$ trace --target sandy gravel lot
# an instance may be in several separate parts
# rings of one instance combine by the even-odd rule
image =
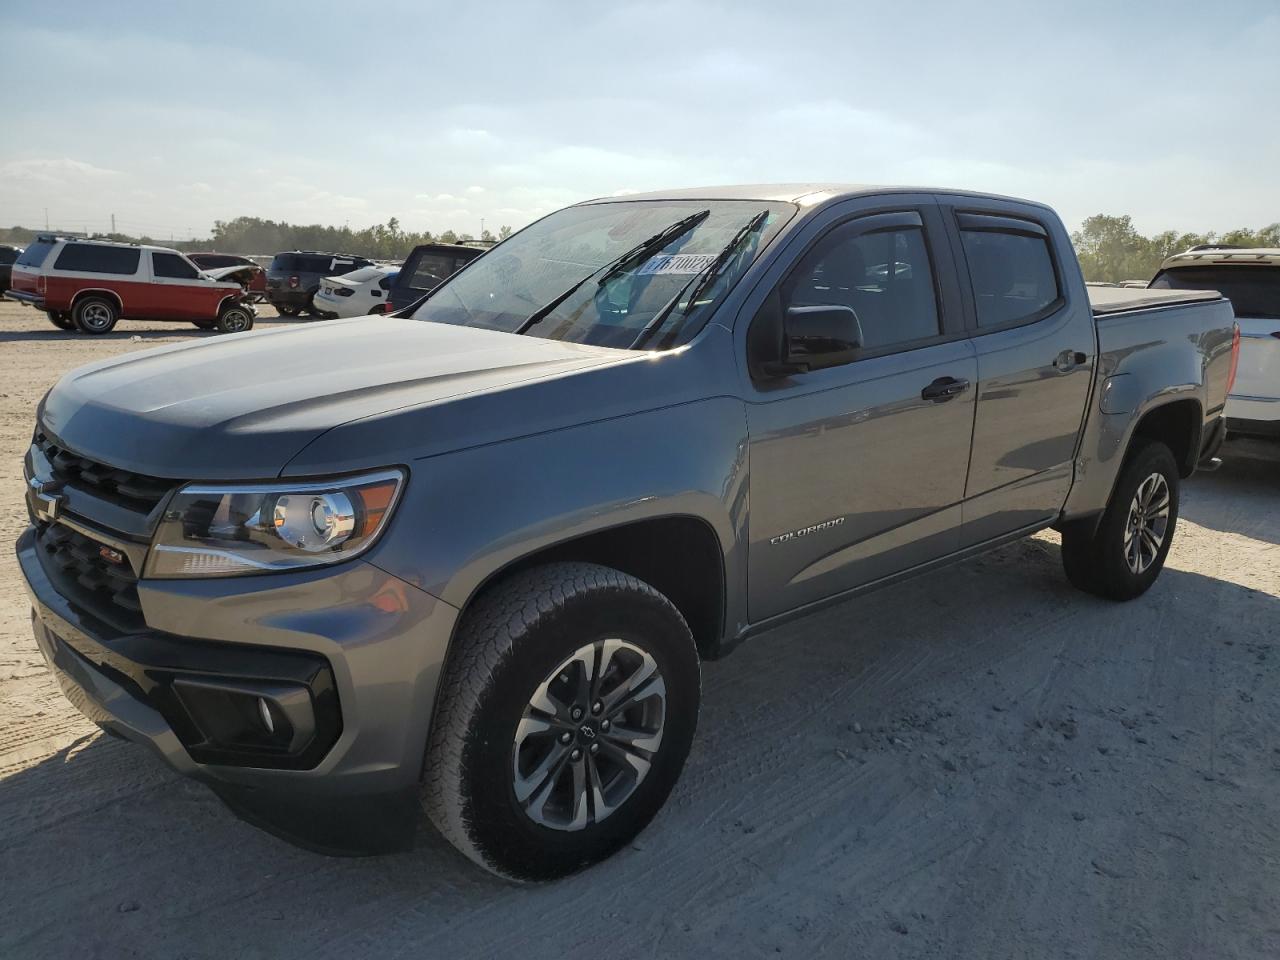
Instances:
[[[1073,592],[1061,575],[1056,538],[1042,536],[761,636],[704,672],[705,696],[698,741],[672,802],[632,848],[600,867],[555,885],[516,889],[482,876],[424,826],[416,852],[381,859],[337,860],[299,851],[234,819],[205,787],[176,777],[143,749],[103,737],[62,698],[36,650],[11,545],[25,523],[20,466],[38,399],[63,371],[93,359],[205,334],[183,325],[122,323],[113,336],[97,340],[57,331],[40,314],[0,305],[0,627],[0,956],[7,958],[446,957],[639,957],[1222,958],[1280,955],[1280,445],[1233,444],[1223,470],[1191,481],[1168,569],[1148,596],[1124,606]]]

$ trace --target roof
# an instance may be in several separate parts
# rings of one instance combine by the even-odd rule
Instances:
[[[960,195],[1043,205],[1026,199],[969,191],[935,187],[903,185],[880,185],[830,182],[797,182],[790,183],[725,185],[675,189],[616,195],[589,200],[584,203],[601,203],[643,200],[675,200],[684,199],[770,201],[792,202],[805,206],[811,206],[829,200],[884,193],[914,193]]]
[[[1161,269],[1224,264],[1265,265],[1275,266],[1280,265],[1280,248],[1259,248],[1205,247],[1201,246],[1169,257],[1161,264]]]

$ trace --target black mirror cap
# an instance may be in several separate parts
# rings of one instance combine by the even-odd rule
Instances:
[[[785,312],[782,365],[793,371],[815,370],[845,364],[855,359],[863,344],[863,335],[857,314],[852,308],[842,305],[790,306]]]

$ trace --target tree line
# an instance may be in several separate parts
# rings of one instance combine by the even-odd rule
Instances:
[[[277,251],[303,249],[349,253],[376,259],[400,260],[419,244],[437,242],[493,241],[507,238],[513,227],[503,225],[496,235],[487,229],[478,236],[449,229],[440,233],[403,231],[397,218],[362,229],[315,224],[302,225],[244,216],[228,221],[216,221],[208,238],[172,243],[163,238],[135,237],[119,234],[93,234],[100,238],[171,246],[184,251],[214,251],[243,254],[273,254]],[[1136,231],[1129,216],[1097,215],[1089,217],[1071,237],[1087,280],[1116,282],[1123,280],[1150,279],[1166,257],[1199,244],[1216,243],[1250,247],[1280,247],[1280,221],[1255,230],[1242,228],[1222,233],[1182,233],[1171,230],[1147,238]],[[17,226],[0,231],[0,241],[24,245],[40,231]]]
[[[1138,233],[1128,216],[1097,215],[1088,217],[1071,238],[1086,279],[1092,281],[1150,280],[1165,258],[1198,245],[1214,243],[1245,247],[1280,247],[1280,221],[1256,230],[1241,228],[1220,235],[1215,233],[1180,233],[1171,229],[1149,238]]]

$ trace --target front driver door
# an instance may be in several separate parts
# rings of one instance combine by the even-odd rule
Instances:
[[[935,204],[923,203],[825,224],[777,287],[755,322],[760,323],[766,310],[798,305],[833,304],[853,307],[860,321],[864,346],[857,359],[846,365],[775,378],[754,376],[747,406],[750,453],[749,617],[754,623],[956,551],[973,422],[973,389],[977,371],[972,344],[966,339],[946,236]]]

